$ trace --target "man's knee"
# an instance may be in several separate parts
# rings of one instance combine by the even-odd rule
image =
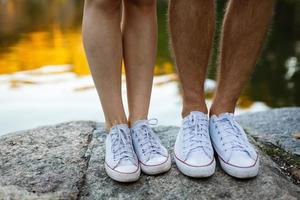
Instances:
[[[86,6],[89,7],[97,9],[107,10],[107,11],[109,10],[120,9],[121,7],[122,0],[86,0]]]

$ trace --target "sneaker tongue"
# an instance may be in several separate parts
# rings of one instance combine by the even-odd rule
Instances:
[[[197,119],[207,119],[207,114],[197,111],[191,111],[193,112],[190,112],[190,114],[184,118],[184,120],[188,120],[192,118]]]
[[[196,119],[207,119],[207,114],[197,111],[194,111],[190,112],[190,114],[183,118],[183,123],[190,122],[190,120],[194,118],[196,121]],[[193,117],[197,117],[195,118]]]

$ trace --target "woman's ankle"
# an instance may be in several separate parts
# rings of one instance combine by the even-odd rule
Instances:
[[[182,118],[186,117],[188,115],[193,111],[197,111],[202,112],[206,114],[208,113],[208,110],[206,104],[200,104],[202,105],[198,104],[200,105],[184,105],[182,111]]]
[[[131,116],[133,117],[130,116],[128,120],[128,123],[130,127],[134,125],[137,121],[143,120],[147,120],[148,119],[147,115],[140,115],[138,116]]]
[[[105,126],[107,130],[108,128],[108,130],[112,127],[119,124],[128,124],[128,122],[126,118],[115,118],[117,119],[107,120],[105,122]]]

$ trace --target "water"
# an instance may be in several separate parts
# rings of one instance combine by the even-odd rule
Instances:
[[[61,118],[51,121],[56,111],[52,109],[42,110],[43,106],[50,105],[46,98],[41,98],[39,92],[33,94],[33,88],[44,88],[42,80],[57,74],[66,73],[61,80],[65,82],[70,73],[80,79],[84,79],[89,73],[88,66],[85,58],[81,41],[81,22],[83,6],[83,1],[71,0],[0,0],[0,83],[2,94],[0,109],[0,123],[3,128],[9,123],[11,127],[4,130],[9,131],[22,129],[45,123],[53,123],[64,120],[70,120],[64,113],[60,113]],[[262,55],[257,64],[256,70],[239,101],[239,108],[247,109],[259,102],[264,102],[268,107],[300,106],[300,2],[296,0],[292,1],[278,0],[273,24]],[[171,75],[175,72],[174,65],[170,55],[167,26],[167,1],[160,0],[158,6],[159,40],[157,61],[155,71],[155,75]],[[176,124],[180,119],[165,120],[171,113],[180,111],[180,93],[178,89],[178,83],[172,79],[172,86],[163,85],[167,88],[170,87],[174,90],[171,95],[175,98],[173,106],[159,114],[165,123]],[[34,72],[32,76],[14,75],[26,70],[33,70],[43,66],[59,67],[67,64],[71,67],[65,72],[47,71],[46,74],[38,75]],[[208,77],[212,79],[215,77],[218,34],[216,34],[215,45],[209,71]],[[220,28],[225,2],[218,1],[217,14],[217,24]],[[18,117],[22,111],[33,117],[28,121]],[[83,119],[97,119],[99,112],[88,113],[91,117],[83,117]],[[93,103],[98,107],[96,94],[93,92]],[[155,86],[155,92],[160,93],[166,90]],[[43,112],[51,111],[55,112],[43,117]],[[153,94],[155,104],[160,101]],[[33,123],[42,118],[48,118],[38,123]],[[26,102],[17,102],[23,98],[27,98]],[[63,97],[59,105],[64,106]],[[70,109],[83,104],[79,103],[70,108]],[[85,87],[93,87],[91,83]],[[17,117],[19,122],[13,123]],[[33,77],[40,76],[37,80]],[[40,102],[39,106],[33,106]],[[93,107],[88,109],[98,109]]]

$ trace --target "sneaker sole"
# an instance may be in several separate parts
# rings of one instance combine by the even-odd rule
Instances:
[[[179,159],[175,155],[174,157],[176,164],[178,168],[184,175],[195,178],[203,178],[212,176],[215,172],[216,163],[215,158],[208,164],[206,165],[198,166],[190,165]]]
[[[114,180],[120,182],[134,182],[138,180],[140,176],[140,171],[141,173],[140,166],[136,171],[129,173],[127,173],[119,172],[113,169],[106,163],[105,164],[105,169],[108,176]]]
[[[148,175],[155,175],[159,174],[164,173],[170,170],[171,166],[171,161],[170,154],[167,159],[162,163],[155,165],[147,165],[141,162],[140,163],[141,168],[142,172]]]
[[[259,159],[258,156],[254,164],[251,166],[242,167],[233,165],[228,163],[225,161],[219,156],[218,156],[220,163],[221,166],[224,171],[231,176],[242,179],[252,178],[257,176],[259,171]]]

